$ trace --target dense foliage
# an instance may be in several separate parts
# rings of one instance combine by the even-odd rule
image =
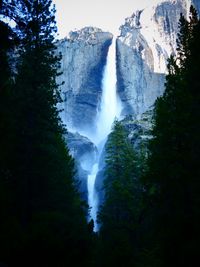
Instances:
[[[191,6],[189,22],[182,15],[179,23],[180,31],[177,42],[177,56],[170,58],[168,67],[169,73],[166,79],[166,89],[164,95],[157,100],[155,108],[155,125],[153,131],[153,138],[150,144],[150,153],[148,163],[148,171],[146,175],[146,182],[149,188],[154,188],[153,200],[154,210],[153,218],[155,223],[153,235],[156,253],[155,257],[160,259],[162,266],[190,266],[192,261],[198,254],[199,226],[198,228],[199,212],[200,175],[199,160],[200,142],[199,138],[200,134],[200,78],[199,74],[200,60],[199,52],[200,42],[200,22],[197,17],[195,9]]]
[[[141,214],[142,206],[141,195],[142,189],[138,179],[139,170],[138,161],[138,156],[134,150],[132,145],[128,139],[126,130],[120,121],[115,121],[112,132],[109,136],[106,146],[106,156],[105,179],[104,183],[105,199],[99,215],[99,219],[101,226],[100,235],[101,239],[100,258],[100,266],[125,266],[133,266],[137,249],[139,245],[139,238],[140,234],[139,230],[139,226],[141,222]]]
[[[58,75],[59,57],[55,55],[55,35],[56,31],[55,18],[55,10],[51,0],[17,0],[15,1],[1,1],[1,14],[15,21],[16,27],[12,28],[2,20],[0,24],[1,41],[0,48],[1,63],[0,114],[0,136],[0,203],[1,207],[0,214],[1,219],[0,224],[0,262],[14,266],[65,266],[73,261],[77,266],[80,259],[83,265],[87,254],[88,239],[85,213],[74,183],[74,163],[65,144],[62,136],[65,130],[59,118],[59,113],[57,109],[57,104],[60,99],[56,77]]]

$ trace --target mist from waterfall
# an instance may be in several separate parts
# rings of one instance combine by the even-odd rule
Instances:
[[[110,47],[108,52],[106,65],[104,71],[102,82],[102,95],[101,104],[97,115],[96,124],[96,133],[91,137],[92,141],[96,144],[98,150],[98,154],[96,160],[88,177],[88,204],[90,208],[90,219],[93,219],[94,223],[94,231],[98,231],[97,217],[98,205],[98,197],[97,193],[95,189],[95,182],[99,169],[99,160],[104,146],[106,142],[108,136],[111,131],[112,126],[114,119],[119,117],[121,112],[121,103],[117,95],[116,88],[117,77],[116,72],[116,42],[114,39]]]

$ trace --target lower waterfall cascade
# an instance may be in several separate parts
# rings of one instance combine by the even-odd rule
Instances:
[[[88,176],[87,186],[88,190],[88,204],[90,208],[89,216],[89,220],[93,219],[94,223],[94,232],[98,231],[97,215],[98,209],[98,196],[95,187],[96,176],[97,176],[99,169],[99,160],[108,136],[111,131],[113,122],[114,122],[115,118],[119,118],[121,112],[122,106],[117,94],[116,85],[117,81],[116,66],[116,43],[114,39],[108,52],[106,65],[104,71],[102,82],[102,96],[100,108],[96,120],[96,133],[92,138],[98,150],[97,156],[95,161]]]

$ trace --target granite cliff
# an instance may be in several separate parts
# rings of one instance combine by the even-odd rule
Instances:
[[[63,101],[59,108],[64,109],[61,115],[64,122],[67,124],[68,128],[83,129],[88,127],[92,127],[95,119],[100,102],[102,91],[101,87],[104,65],[105,67],[108,49],[113,37],[111,33],[105,32],[97,28],[91,27],[86,27],[78,31],[69,32],[69,36],[58,42],[58,53],[62,53],[61,68],[62,74],[58,79],[58,83],[65,82],[60,86],[61,92],[61,96]]]
[[[167,70],[167,60],[171,54],[175,53],[176,49],[176,42],[180,13],[187,15],[187,11],[189,7],[189,1],[183,0],[165,0],[157,2],[159,3],[155,6],[146,8],[146,9],[137,11],[130,17],[125,19],[125,24],[120,27],[121,34],[117,39],[117,67],[118,81],[117,85],[119,94],[124,106],[123,114],[126,115],[132,114],[136,115],[141,114],[154,104],[156,98],[162,94],[164,90],[165,75]]]

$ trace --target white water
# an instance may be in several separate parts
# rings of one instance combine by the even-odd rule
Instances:
[[[105,140],[109,133],[110,133],[113,121],[114,121],[115,117],[119,117],[121,110],[121,106],[117,96],[116,89],[117,78],[116,69],[116,52],[115,39],[110,47],[107,58],[107,63],[104,72],[102,83],[102,98],[101,102],[100,111],[98,115],[97,116],[97,132],[96,137],[98,141],[103,140]]]
[[[98,205],[98,198],[97,194],[95,190],[95,184],[96,176],[98,172],[99,168],[99,159],[106,141],[107,137],[111,131],[112,125],[115,118],[120,116],[121,108],[121,103],[117,97],[116,86],[117,79],[116,70],[116,56],[115,39],[109,49],[106,66],[105,67],[102,83],[102,97],[101,102],[100,109],[97,116],[96,125],[96,131],[95,135],[91,138],[96,145],[98,149],[98,155],[96,160],[88,177],[88,202],[90,209],[90,219],[93,219],[94,223],[94,231],[98,231],[97,217]]]

